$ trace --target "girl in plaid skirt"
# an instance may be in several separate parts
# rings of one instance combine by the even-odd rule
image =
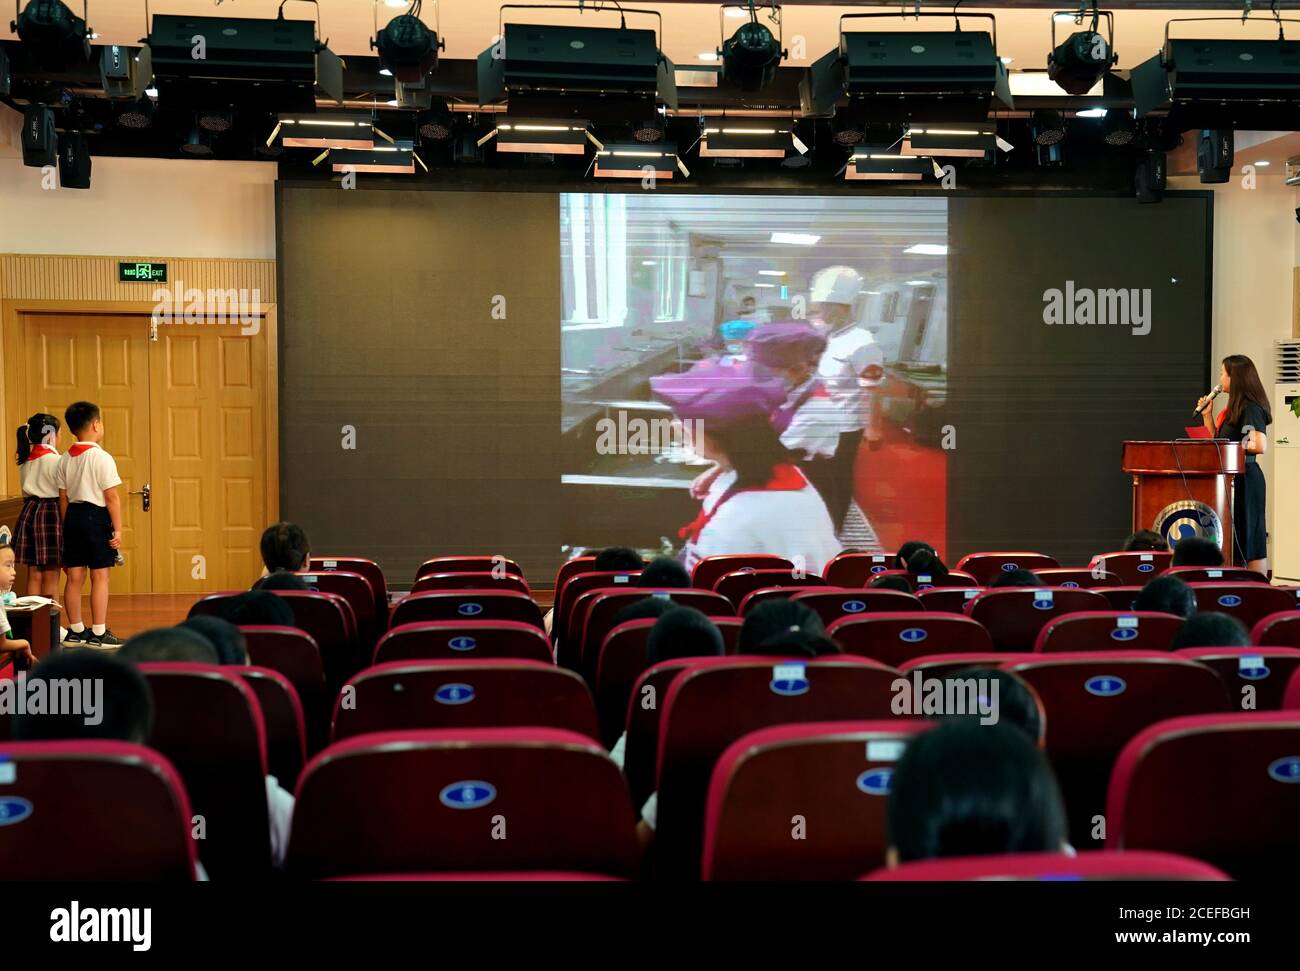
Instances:
[[[58,439],[61,422],[55,415],[37,413],[17,429],[17,459],[24,502],[16,524],[13,545],[18,562],[30,566],[26,594],[57,599],[62,547],[62,526],[58,504],[58,491],[55,474],[59,460]]]

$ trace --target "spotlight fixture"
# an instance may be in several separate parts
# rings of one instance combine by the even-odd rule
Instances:
[[[637,142],[648,144],[662,141],[665,135],[665,123],[662,116],[656,114],[648,120],[635,124],[632,130],[632,138]]]
[[[224,133],[232,128],[232,115],[228,112],[205,110],[198,114],[198,124],[203,130],[214,133]]]
[[[934,174],[937,165],[932,159],[892,153],[878,147],[860,146],[853,153],[842,172],[846,181],[868,180],[873,181],[920,181],[928,174]]]
[[[10,30],[16,32],[19,38],[47,68],[60,67],[86,63],[91,57],[90,39],[92,32],[87,26],[85,18],[87,0],[83,0],[83,17],[78,17],[60,0],[29,0],[26,7],[10,25]]]
[[[1041,109],[1033,113],[1031,121],[1031,132],[1035,145],[1044,146],[1054,145],[1064,140],[1066,133],[1065,121],[1061,113],[1053,109]]]
[[[440,40],[436,31],[430,28],[420,20],[422,0],[413,0],[410,10],[393,18],[370,42],[370,48],[378,51],[381,64],[399,84],[416,84],[433,72],[437,65],[438,51],[445,48],[445,41]]]
[[[374,145],[373,118],[369,113],[354,111],[350,112],[321,112],[302,114],[280,114],[267,142],[268,146],[278,141],[282,148],[343,149],[367,150]]]
[[[838,145],[845,148],[852,148],[862,143],[865,137],[864,126],[851,118],[844,112],[838,110],[831,121],[832,139]]]
[[[1062,142],[1055,142],[1050,144],[1036,144],[1035,148],[1037,165],[1044,168],[1060,167],[1064,163]]]
[[[122,102],[117,113],[117,124],[122,127],[138,130],[148,128],[152,123],[155,109],[154,102],[147,96],[134,101]]]
[[[62,188],[82,189],[89,190],[91,177],[91,158],[86,136],[79,132],[65,132],[58,142],[58,155],[59,183]]]
[[[0,42],[0,97],[5,97],[9,96],[11,89],[11,79],[8,56],[5,49],[5,45]]]
[[[106,45],[100,51],[100,78],[106,96],[111,99],[137,99],[142,96],[152,80],[152,70],[151,53],[149,47],[135,48],[116,45]]]
[[[432,103],[429,109],[420,112],[417,117],[417,129],[422,140],[427,141],[444,141],[450,139],[453,131],[454,123],[452,113],[446,101],[438,100]]]
[[[1167,162],[1165,153],[1153,148],[1147,148],[1139,161],[1135,173],[1135,195],[1139,203],[1148,204],[1161,202],[1167,183]]]
[[[1107,145],[1119,147],[1131,144],[1136,134],[1136,124],[1130,112],[1125,109],[1111,109],[1106,112],[1103,122],[1103,139]]]
[[[211,141],[211,134],[195,124],[189,131],[184,141],[180,147],[180,151],[190,156],[204,158],[212,156],[213,152]]]
[[[807,147],[789,128],[776,127],[764,128],[753,126],[725,126],[718,128],[706,128],[700,142],[700,157],[761,158],[785,159],[790,150],[806,155]]]
[[[592,133],[587,121],[558,119],[514,118],[503,116],[497,125],[478,140],[478,145],[482,147],[495,138],[497,151],[522,154],[547,154],[584,155],[589,141],[599,149],[604,147]]]
[[[1228,182],[1231,177],[1235,155],[1234,148],[1234,135],[1232,129],[1223,130],[1201,129],[1197,143],[1197,162],[1199,179],[1202,184],[1220,184]]]
[[[975,158],[983,159],[989,152],[998,150],[1011,151],[1014,147],[990,129],[953,129],[934,127],[914,127],[908,129],[899,149],[899,154],[918,156],[941,156]]]
[[[1101,12],[1094,0],[1091,12],[1091,23],[1088,29],[1075,32],[1058,46],[1056,42],[1056,25],[1061,13],[1069,15],[1069,11],[1057,11],[1051,20],[1052,48],[1047,60],[1049,78],[1070,95],[1084,95],[1096,85],[1118,59],[1113,50],[1113,16],[1110,11]],[[1089,14],[1083,5],[1072,17],[1077,25]],[[1107,36],[1103,36],[1097,29],[1102,16],[1107,20]]]
[[[651,176],[657,179],[672,179],[677,171],[684,177],[689,178],[690,173],[679,157],[675,149],[667,147],[661,149],[638,143],[610,143],[597,150],[592,172],[596,178],[612,178],[639,179]]]
[[[781,42],[766,25],[759,22],[755,0],[739,5],[743,15],[747,12],[749,20],[738,28],[722,45],[718,53],[722,62],[721,77],[747,92],[757,92],[774,79],[780,62],[788,53],[782,49]],[[781,7],[771,0],[769,18],[781,28]],[[720,20],[728,12],[724,6],[720,11]]]
[[[45,105],[33,104],[24,110],[21,137],[23,160],[24,166],[41,167],[55,164],[57,156],[57,136],[53,109]]]

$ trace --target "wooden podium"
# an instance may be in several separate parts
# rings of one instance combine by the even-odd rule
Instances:
[[[1233,563],[1232,522],[1234,477],[1244,471],[1244,451],[1241,443],[1223,439],[1186,439],[1171,441],[1127,441],[1123,443],[1122,470],[1132,476],[1133,500],[1133,530],[1152,529],[1173,542],[1191,535],[1205,536],[1217,542],[1224,554],[1225,564]]]

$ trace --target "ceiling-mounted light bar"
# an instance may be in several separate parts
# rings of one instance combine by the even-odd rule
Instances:
[[[367,113],[281,114],[278,123],[267,140],[268,147],[279,137],[284,148],[310,148],[369,149],[373,143],[373,116]]]
[[[806,155],[808,148],[790,129],[750,126],[724,126],[705,129],[700,146],[700,157],[774,158],[783,159],[792,149]]]
[[[868,180],[873,181],[921,181],[928,173],[939,177],[941,173],[933,159],[885,152],[867,147],[858,147],[850,158],[844,169],[844,177],[846,181]]]
[[[598,178],[621,178],[634,179],[652,175],[656,178],[673,179],[675,171],[679,171],[683,177],[690,178],[690,173],[677,154],[675,150],[661,149],[639,143],[611,144],[597,151],[592,174]]]
[[[479,148],[495,138],[497,151],[503,152],[577,155],[585,154],[588,142],[599,150],[604,145],[590,130],[589,123],[580,121],[521,118],[511,118],[507,116],[493,129],[478,140]]]
[[[1010,151],[1015,147],[1001,138],[994,131],[967,129],[926,127],[908,129],[898,152],[903,155],[983,158],[987,153],[995,150]]]

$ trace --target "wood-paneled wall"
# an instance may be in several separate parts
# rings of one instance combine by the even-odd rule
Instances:
[[[173,258],[162,256],[73,256],[10,254],[0,256],[0,299],[152,302],[152,295],[158,287],[174,288],[179,282],[184,288],[258,290],[263,304],[276,303],[276,264],[274,260],[252,260]],[[117,263],[123,260],[146,262],[166,262],[168,266],[168,283],[119,282]]]

